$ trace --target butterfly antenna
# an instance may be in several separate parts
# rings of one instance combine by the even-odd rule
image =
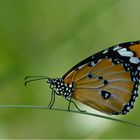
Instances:
[[[44,76],[26,76],[24,80],[26,80],[28,81],[25,81],[24,85],[25,85],[26,87],[27,83],[40,80],[45,79],[50,79],[48,77]]]

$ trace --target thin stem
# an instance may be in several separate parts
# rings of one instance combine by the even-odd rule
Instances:
[[[92,116],[101,118],[106,119],[113,121],[122,123],[137,127],[140,127],[140,124],[137,124],[130,122],[118,119],[116,119],[111,117],[95,114],[94,113],[82,112],[74,110],[70,110],[68,111],[64,109],[54,108],[49,109],[51,108],[50,107],[44,106],[39,106],[25,105],[0,105],[0,108],[22,108],[37,109],[48,109],[53,110],[67,112],[77,113],[80,114]]]

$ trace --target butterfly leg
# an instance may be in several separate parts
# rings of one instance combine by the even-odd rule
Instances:
[[[48,106],[50,109],[53,107],[55,100],[55,93],[52,89],[51,100]]]
[[[66,100],[70,101],[69,102],[68,107],[68,111],[70,111],[70,106],[72,102],[76,108],[81,112],[86,112],[86,110],[82,110],[77,106],[75,102],[70,99],[72,98]]]

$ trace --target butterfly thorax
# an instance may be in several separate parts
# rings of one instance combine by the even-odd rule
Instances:
[[[63,96],[67,99],[71,98],[73,90],[73,85],[71,84],[67,84],[63,82],[65,81],[61,78],[49,78],[48,81],[47,81],[51,89],[55,91],[56,94],[60,96]]]

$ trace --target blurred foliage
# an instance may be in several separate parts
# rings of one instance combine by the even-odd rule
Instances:
[[[28,86],[24,88],[24,77],[28,75],[45,75],[51,77],[60,77],[74,65],[83,59],[103,49],[119,43],[130,41],[139,40],[140,36],[139,26],[140,26],[140,0],[67,0],[0,0],[0,94],[0,104],[12,104],[35,105],[49,105],[51,91],[45,81],[40,81],[32,83]],[[137,128],[119,123],[113,122],[99,118],[90,117],[83,115],[64,112],[34,109],[0,109],[0,138],[81,138],[85,139],[90,138],[140,138],[140,128]],[[139,116],[140,114],[140,99],[138,99],[135,107],[127,116],[115,116],[119,118],[140,124]],[[60,97],[58,97],[54,105],[61,108],[67,108],[67,101]],[[77,103],[82,108],[87,108],[83,105]]]

